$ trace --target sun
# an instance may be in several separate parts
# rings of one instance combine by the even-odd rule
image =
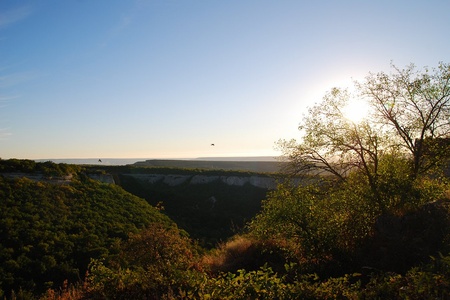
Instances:
[[[369,111],[369,107],[367,103],[363,100],[361,99],[353,99],[348,102],[346,106],[342,109],[342,113],[344,117],[345,118],[351,122],[356,124],[360,123],[365,119],[368,117]]]

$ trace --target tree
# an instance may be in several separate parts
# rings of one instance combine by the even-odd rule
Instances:
[[[288,161],[289,171],[295,174],[327,174],[341,181],[345,181],[349,173],[356,171],[363,175],[370,187],[376,200],[380,198],[379,189],[380,177],[384,176],[383,170],[388,170],[391,164],[395,165],[402,164],[407,160],[409,167],[406,175],[411,181],[430,170],[441,162],[448,149],[446,140],[450,137],[450,64],[439,63],[439,67],[430,71],[427,67],[420,73],[413,64],[402,70],[392,65],[394,72],[390,74],[383,73],[369,74],[363,82],[355,82],[355,92],[352,93],[345,89],[334,88],[325,95],[322,102],[310,108],[298,129],[303,133],[302,140],[280,141],[279,145]],[[366,102],[372,110],[368,118],[358,123],[353,122],[345,116],[345,107],[352,101]]]
[[[402,70],[394,66],[395,73],[390,75],[382,72],[377,74],[370,74],[362,84],[357,83],[357,87],[361,90],[363,96],[367,97],[375,110],[374,121],[384,125],[385,131],[391,134],[391,143],[397,142],[401,149],[412,156],[412,165],[410,175],[414,178],[436,166],[448,150],[448,143],[436,142],[446,140],[450,137],[450,65],[440,62],[437,68],[431,70],[427,68],[422,72],[416,70],[415,66],[411,64]]]
[[[345,117],[344,108],[350,101],[352,96],[347,90],[334,88],[325,95],[322,102],[310,108],[299,127],[303,134],[302,142],[298,144],[296,140],[278,142],[290,163],[288,167],[293,174],[312,173],[321,175],[325,174],[332,175],[340,180],[345,180],[347,173],[356,168],[365,172],[370,182],[373,173],[376,173],[381,136],[365,121],[356,124]]]
[[[282,185],[268,195],[259,214],[249,224],[249,232],[263,239],[274,239],[280,241],[280,245],[293,245],[294,254],[299,253],[299,262],[305,261],[318,263],[317,269],[325,267],[329,270],[331,262],[342,262],[365,263],[361,255],[372,237],[378,236],[382,240],[386,232],[395,231],[401,217],[418,210],[421,205],[441,198],[447,186],[444,180],[436,180],[427,174],[443,160],[450,135],[450,66],[441,63],[437,69],[418,72],[412,64],[402,71],[394,66],[392,74],[371,74],[362,82],[355,82],[354,93],[347,89],[332,88],[324,97],[323,101],[310,108],[299,126],[302,136],[300,141],[280,141],[280,145],[288,162],[288,171],[295,176],[306,174],[314,179]],[[359,123],[346,116],[346,107],[354,102],[365,102],[373,111]]]

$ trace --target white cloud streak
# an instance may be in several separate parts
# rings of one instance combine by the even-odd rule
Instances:
[[[0,75],[0,88],[5,88],[17,85],[18,84],[31,80],[37,77],[38,77],[37,73],[32,71],[23,71],[25,72],[20,72],[12,74],[4,75]]]
[[[4,12],[0,12],[0,29],[3,29],[28,17],[31,13],[32,12],[31,7],[27,6],[24,6]]]

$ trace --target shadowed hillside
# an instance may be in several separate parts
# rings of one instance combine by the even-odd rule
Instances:
[[[202,246],[213,247],[219,242],[227,239],[244,227],[245,223],[255,216],[261,210],[261,203],[269,190],[276,188],[277,178],[276,174],[229,170],[194,169],[154,166],[129,165],[125,166],[92,166],[88,168],[88,176],[108,182],[112,180],[127,191],[148,201],[151,205],[159,207],[183,229],[187,231],[193,238],[198,239]],[[173,165],[187,163],[184,161],[167,161]],[[230,167],[237,162],[220,162]],[[158,161],[159,165],[166,161]]]

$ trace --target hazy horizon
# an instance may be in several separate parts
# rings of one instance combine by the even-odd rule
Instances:
[[[42,162],[51,161],[55,163],[77,164],[102,165],[119,165],[132,164],[136,162],[151,160],[155,160],[160,161],[168,160],[203,161],[223,161],[238,162],[242,161],[249,162],[269,162],[271,161],[276,162],[278,158],[269,156],[252,156],[244,157],[208,157],[186,158],[59,158],[55,159],[51,158],[37,159],[31,159],[37,162]]]

